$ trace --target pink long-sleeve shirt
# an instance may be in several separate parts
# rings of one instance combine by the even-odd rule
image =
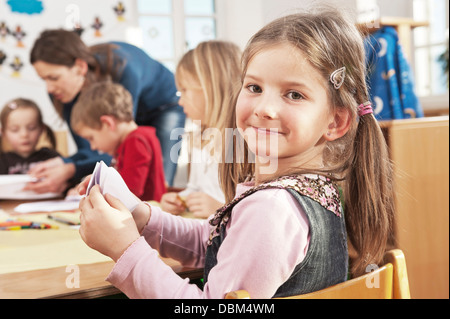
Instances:
[[[189,267],[203,267],[211,227],[207,221],[187,219],[162,212],[159,208],[153,207],[150,221],[143,231],[142,236],[129,247],[117,262],[107,279],[111,283],[131,298],[195,299],[200,298],[210,298],[221,299],[230,291],[246,289],[253,298],[271,298],[277,290],[291,275],[295,268],[305,257],[309,242],[309,225],[305,213],[293,196],[283,189],[264,189],[246,197],[233,208],[231,218],[226,229],[227,234],[219,250],[217,258],[218,263],[209,273],[208,281],[203,290],[189,283],[189,279],[183,279],[161,260],[158,256],[174,258]],[[237,187],[238,195],[249,189],[251,185],[243,184]]]

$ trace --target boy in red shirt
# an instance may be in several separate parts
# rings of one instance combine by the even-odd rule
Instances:
[[[147,126],[138,126],[133,119],[133,104],[131,95],[123,86],[109,82],[100,82],[91,86],[82,92],[71,113],[71,126],[75,133],[89,141],[92,150],[96,150],[110,154],[114,157],[113,163],[114,167],[120,174],[131,191],[143,201],[159,201],[166,190],[161,147],[155,132],[155,128]]]

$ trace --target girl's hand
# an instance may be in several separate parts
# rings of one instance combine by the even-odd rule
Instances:
[[[91,175],[86,176],[81,183],[76,186],[76,189],[79,195],[85,195],[87,190],[87,188],[92,177],[92,173]]]
[[[143,202],[139,202],[141,203],[133,210],[132,214],[140,234],[142,232],[144,228],[148,223],[150,219],[151,213],[151,208]],[[92,177],[92,173],[91,175],[86,176],[84,180],[79,184],[78,184],[76,188],[76,192],[80,195],[85,195],[87,190],[87,188]]]
[[[56,157],[51,159],[44,161],[32,166],[29,171],[28,174],[32,175],[33,176],[38,176],[47,170],[51,168],[64,165],[64,160],[60,157]]]
[[[186,203],[190,212],[194,213],[194,216],[200,218],[208,218],[211,214],[215,213],[217,209],[221,208],[225,204],[215,200],[215,199],[204,193],[200,192],[195,192],[187,196]]]
[[[186,208],[183,203],[178,197],[178,193],[167,193],[162,196],[161,201],[162,202],[160,202],[162,210],[170,213],[174,215],[179,215],[185,212]]]
[[[91,189],[90,195],[81,200],[80,204],[81,216],[80,214],[81,226],[79,232],[84,242],[90,247],[111,258],[116,262],[129,246],[140,237],[140,235],[132,215],[119,200],[108,194],[104,197],[100,191],[100,187],[97,185]]]

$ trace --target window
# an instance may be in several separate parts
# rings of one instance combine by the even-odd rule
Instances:
[[[215,0],[137,0],[137,6],[139,17],[139,24],[142,30],[144,50],[154,58],[165,64],[168,68],[174,71],[177,62],[187,50],[191,49],[196,47],[198,43],[216,38],[216,11]]]
[[[416,89],[418,95],[423,98],[432,97],[436,100],[436,97],[442,97],[441,101],[447,100],[444,103],[448,105],[448,79],[443,67],[443,63],[439,61],[439,57],[448,49],[448,16],[449,4],[448,0],[414,0],[413,6],[414,14],[414,19],[420,21],[429,21],[429,27],[419,27],[414,30],[415,69]]]

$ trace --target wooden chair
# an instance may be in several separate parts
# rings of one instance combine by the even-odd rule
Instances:
[[[386,252],[384,260],[384,265],[377,269],[367,274],[319,291],[306,294],[282,298],[279,299],[410,299],[410,293],[405,258],[403,252],[398,249]],[[227,293],[226,299],[250,299],[249,293],[243,290]]]

